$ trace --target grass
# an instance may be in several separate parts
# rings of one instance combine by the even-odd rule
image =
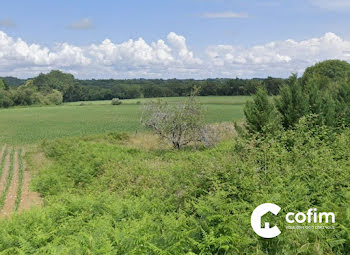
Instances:
[[[126,132],[132,132],[143,131],[144,129],[140,124],[141,105],[137,104],[137,101],[145,102],[152,99],[134,99],[130,100],[124,100],[122,105],[116,106],[112,106],[109,101],[84,102],[85,106],[79,106],[81,103],[68,103],[61,106],[54,106],[0,109],[0,142],[14,145],[25,144],[32,144],[44,139],[52,139],[65,137],[91,135],[115,131]],[[206,109],[206,113],[205,118],[207,123],[230,121],[237,121],[243,119],[243,108],[244,102],[250,97],[237,96],[239,97],[201,97],[200,99]],[[172,103],[185,98],[166,98],[164,99]]]

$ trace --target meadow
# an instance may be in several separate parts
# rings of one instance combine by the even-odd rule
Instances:
[[[52,139],[73,136],[80,136],[118,131],[121,132],[134,132],[145,131],[140,122],[141,108],[142,104],[157,99],[132,99],[128,100],[123,100],[123,105],[112,106],[109,101],[79,102],[71,103],[67,103],[61,106],[23,107],[4,109],[0,109],[0,142],[15,145],[33,144],[44,139]],[[207,123],[240,121],[243,117],[243,105],[249,97],[245,96],[229,97],[210,97],[200,97],[200,101],[206,110],[205,119]],[[184,98],[163,98],[170,103],[175,103],[185,99]]]

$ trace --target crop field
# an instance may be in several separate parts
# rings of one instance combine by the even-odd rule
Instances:
[[[10,216],[13,212],[17,211],[21,211],[24,209],[29,209],[29,207],[41,200],[38,194],[29,190],[30,177],[29,173],[24,171],[24,162],[23,157],[24,153],[23,148],[14,147],[12,146],[2,145],[0,148],[0,217],[6,217]]]
[[[109,101],[68,103],[61,106],[55,106],[35,107],[0,109],[0,141],[8,144],[17,145],[32,144],[44,139],[52,139],[73,136],[80,136],[94,134],[98,134],[115,131],[126,132],[132,132],[145,131],[140,123],[140,116],[142,108],[142,104],[153,99],[134,99],[130,100],[123,100],[123,104],[118,106],[112,106]],[[210,123],[232,121],[240,121],[243,117],[243,106],[245,102],[249,97],[244,96],[230,97],[214,97],[200,97],[200,101],[205,107],[206,111],[205,116],[206,122]],[[178,102],[185,98],[165,98],[163,99],[171,103]]]
[[[215,104],[222,105],[226,104],[227,105],[244,105],[244,103],[251,97],[249,96],[201,96],[200,98],[199,96],[199,101],[203,104]],[[132,99],[128,99],[122,100],[124,105],[125,104],[141,104],[146,103],[152,101],[160,100],[164,100],[169,103],[174,103],[183,101],[187,98],[185,97],[168,97],[166,98],[146,98]],[[85,104],[89,105],[93,104],[94,105],[108,105],[110,104],[110,100],[101,100],[99,101],[85,101],[77,102],[65,103],[65,105],[76,105]]]

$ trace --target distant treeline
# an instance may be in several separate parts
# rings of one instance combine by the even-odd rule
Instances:
[[[86,100],[111,99],[115,97],[125,99],[145,97],[145,98],[162,97],[187,96],[194,87],[200,87],[200,96],[207,96],[211,95],[220,96],[249,95],[255,92],[258,86],[265,86],[271,95],[275,95],[278,93],[279,87],[283,85],[285,81],[284,79],[270,77],[265,79],[238,79],[213,79],[199,80],[187,79],[183,80],[175,79],[164,80],[160,79],[144,79],[122,80],[77,80],[77,84],[80,85],[82,91],[80,99]],[[83,97],[87,95],[87,99]]]
[[[284,79],[270,77],[263,79],[253,78],[255,79],[211,79],[201,80],[187,79],[183,80],[179,79],[171,79],[167,80],[159,79],[134,79],[122,80],[110,79],[98,80],[94,79],[90,80],[83,80],[75,79],[73,75],[56,70],[54,70],[47,74],[41,74],[32,79],[23,80],[12,77],[8,77],[0,78],[0,107],[7,107],[15,105],[23,105],[60,103],[58,92],[62,94],[63,102],[102,100],[110,100],[114,98],[126,99],[141,98],[187,96],[194,87],[200,87],[200,96],[207,96],[211,95],[220,96],[247,95],[253,94],[259,86],[264,86],[270,95],[276,95],[281,87],[286,83]],[[56,97],[53,103],[48,97],[54,92]]]
[[[141,98],[187,96],[195,86],[200,88],[200,96],[225,96],[248,95],[254,94],[259,87],[263,87],[269,95],[278,95],[282,87],[290,86],[289,79],[274,78],[270,77],[262,79],[257,78],[249,79],[208,79],[204,80],[184,79],[140,79],[118,80],[113,79],[95,80],[81,80],[77,79],[71,74],[62,72],[58,70],[54,70],[47,74],[41,74],[36,77],[31,79],[23,80],[11,77],[0,78],[0,107],[7,107],[17,105],[50,104],[59,104],[63,102],[85,101],[98,100],[110,100],[114,98],[126,99]],[[334,60],[324,62],[316,68],[321,75],[315,74],[311,72],[315,68],[308,67],[301,78],[297,78],[305,85],[307,83],[315,83],[316,78],[320,79],[323,86],[331,86],[334,90],[339,86],[339,82],[349,82],[347,74],[350,68],[348,63],[344,61]],[[330,83],[327,81],[337,81],[337,84]],[[307,82],[305,77],[309,77]]]

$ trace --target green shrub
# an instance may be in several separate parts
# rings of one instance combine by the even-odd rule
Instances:
[[[113,98],[111,102],[112,105],[118,105],[122,104],[122,101],[118,98]]]
[[[54,89],[51,93],[46,96],[46,98],[50,104],[52,104],[59,105],[63,103],[63,94],[59,91]]]
[[[13,102],[11,93],[9,91],[1,90],[0,88],[0,107],[6,108],[10,107],[14,105],[14,102]]]

